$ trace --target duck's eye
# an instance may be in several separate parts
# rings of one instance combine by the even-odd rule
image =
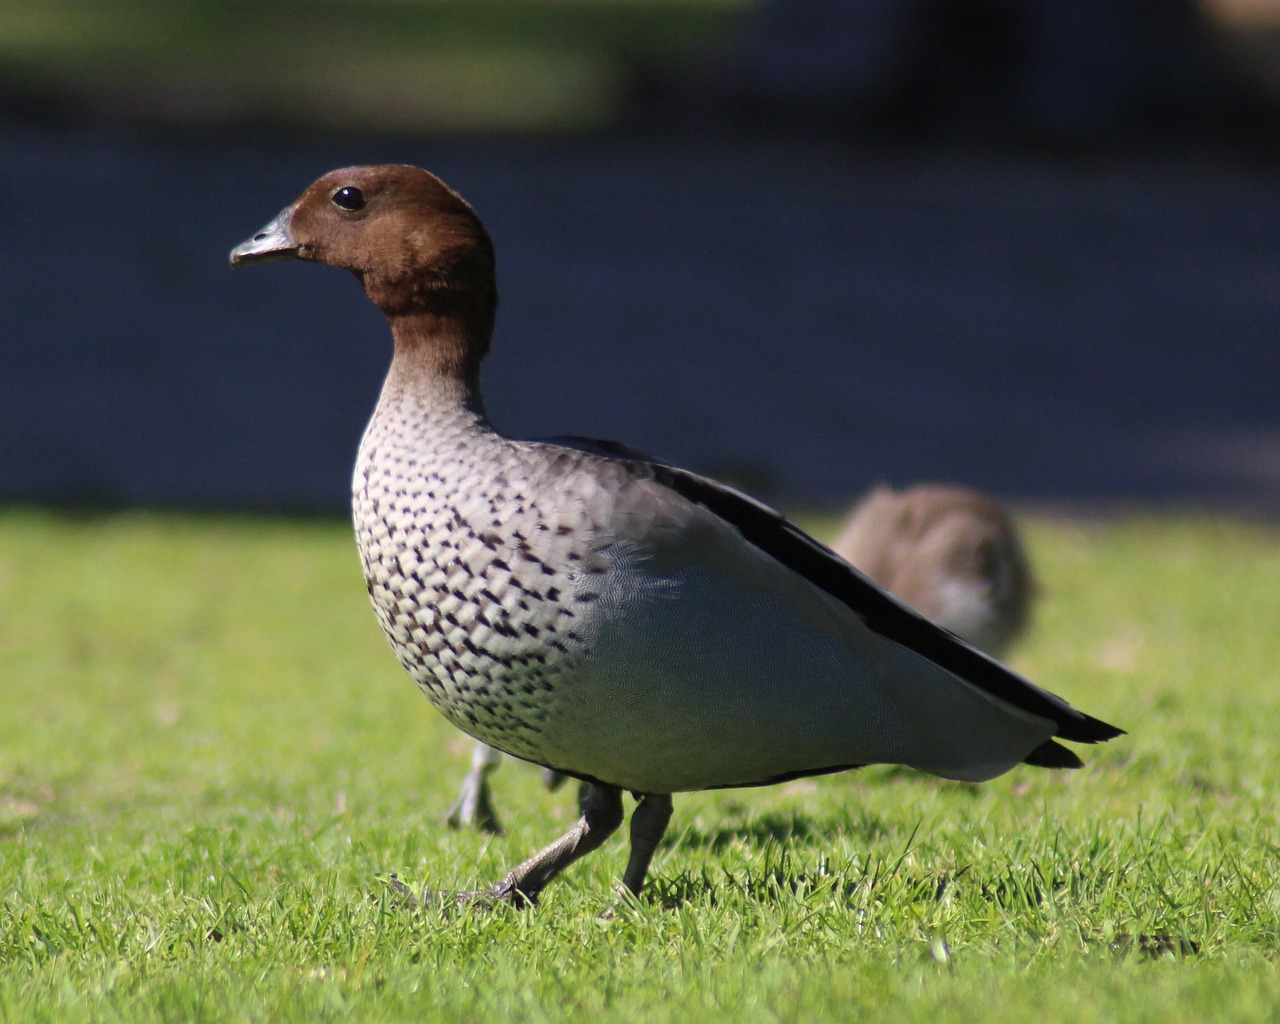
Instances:
[[[350,186],[346,186],[337,190],[331,198],[331,202],[340,209],[351,212],[361,209],[365,204],[365,199],[360,189]]]

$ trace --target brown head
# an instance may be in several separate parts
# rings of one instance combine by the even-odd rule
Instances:
[[[371,165],[339,169],[321,177],[253,237],[231,250],[230,266],[291,257],[351,270],[361,281],[369,298],[389,318],[399,347],[420,336],[441,340],[451,336],[466,373],[476,372],[489,347],[497,301],[493,247],[485,229],[469,204],[432,174],[410,165]]]

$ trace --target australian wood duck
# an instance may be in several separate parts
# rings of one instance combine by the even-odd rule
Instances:
[[[560,838],[517,866],[489,890],[462,896],[530,904],[562,869],[600,845],[623,821],[622,791],[638,795],[623,886],[638,894],[678,792],[766,784],[881,762],[908,765],[952,779],[987,780],[1021,763],[1058,768],[1080,766],[1077,756],[1053,738],[1093,744],[1121,731],[1073,708],[912,612],[776,512],[718,483],[608,443],[574,438],[533,442],[505,437],[489,425],[480,392],[480,365],[490,346],[497,301],[492,243],[470,205],[429,173],[407,165],[352,167],[328,173],[230,255],[232,265],[294,257],[351,270],[389,322],[394,345],[391,367],[359,450],[354,476],[354,516],[359,550],[375,611],[400,662],[437,709],[457,727],[500,750],[592,783],[583,816]]]

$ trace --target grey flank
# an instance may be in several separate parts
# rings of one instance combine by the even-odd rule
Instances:
[[[545,443],[513,441],[493,432],[476,402],[455,381],[401,382],[393,370],[361,447],[355,475],[355,521],[367,582],[380,620],[401,662],[434,705],[460,729],[507,753],[574,775],[639,792],[660,793],[749,784],[875,762],[903,763],[952,778],[985,780],[1010,768],[1056,732],[1054,722],[993,698],[869,628],[849,608],[742,538],[732,525],[656,481],[648,464]]]

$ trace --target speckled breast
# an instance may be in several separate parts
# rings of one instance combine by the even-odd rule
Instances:
[[[582,650],[572,583],[563,566],[548,563],[557,528],[525,493],[528,475],[513,459],[513,451],[459,425],[453,431],[436,426],[429,447],[416,438],[412,444],[396,428],[400,419],[380,411],[364,437],[353,483],[354,522],[368,590],[383,628],[399,660],[433,704],[457,727],[503,750],[533,761],[543,760],[542,726],[548,710]]]

